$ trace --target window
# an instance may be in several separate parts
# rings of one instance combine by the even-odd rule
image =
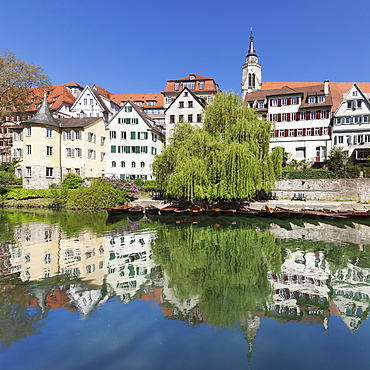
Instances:
[[[143,106],[143,102],[141,101],[135,101],[134,103],[138,106]]]
[[[181,101],[179,103],[179,108],[184,108],[184,103],[185,102]]]
[[[32,173],[31,172],[31,167],[26,167],[26,172],[25,176],[27,177],[31,177]]]
[[[362,122],[364,123],[368,123],[368,116],[363,116]]]
[[[338,142],[339,144],[343,144],[344,141],[343,136],[338,136]]]
[[[351,117],[345,117],[345,122],[346,124],[350,124],[351,122]]]
[[[339,125],[342,123],[342,118],[336,118],[336,124]]]
[[[183,115],[179,115],[179,122],[184,122],[184,116]]]
[[[47,146],[46,149],[46,155],[48,156],[52,156],[53,154],[53,147],[51,146]]]
[[[67,140],[71,140],[72,137],[71,132],[72,131],[66,131],[65,134],[65,139]]]
[[[105,140],[106,138],[105,137],[101,137],[101,145],[104,146],[105,144]]]
[[[92,133],[93,132],[88,132],[88,136],[87,140],[90,142],[91,142],[95,143],[96,141],[96,134]]]
[[[116,167],[116,162],[114,161],[111,162],[111,167],[114,168]]]
[[[351,101],[347,101],[347,109],[352,109],[353,105],[353,102]]]
[[[82,138],[82,132],[80,130],[76,130],[74,131],[75,137],[76,140],[81,140]]]
[[[28,126],[26,128],[26,136],[31,136],[31,128],[32,127]]]
[[[357,96],[358,94],[358,92],[356,90],[352,92],[353,97],[354,96]]]
[[[281,129],[279,131],[279,137],[284,137],[285,135],[285,130]]]
[[[304,159],[305,157],[305,148],[303,147],[299,148],[296,148],[295,153],[296,151],[296,159]]]
[[[46,128],[46,138],[52,138],[53,136],[53,130],[49,128]]]
[[[314,96],[310,96],[309,98],[308,96],[308,103],[310,104],[314,104],[315,102],[315,97]]]
[[[289,135],[290,137],[295,136],[294,133],[294,129],[289,129]]]
[[[306,136],[310,136],[311,134],[311,128],[307,128],[306,131]]]
[[[80,175],[81,175],[81,173],[80,168],[75,168],[75,174]]]
[[[202,119],[201,118],[201,114],[197,114],[197,123],[200,123]]]
[[[148,150],[147,146],[141,146],[140,149],[140,153],[147,153],[148,151]]]
[[[121,167],[124,168],[125,166],[125,162],[123,161],[121,161]]]
[[[145,168],[145,162],[141,161],[140,163],[140,167],[143,168]]]
[[[278,106],[278,99],[272,99],[271,102],[271,106]]]
[[[147,140],[148,138],[148,133],[146,132],[140,132],[136,133],[138,134],[138,139],[141,140]]]
[[[100,160],[103,161],[105,160],[105,153],[103,152],[102,151]]]
[[[82,149],[80,148],[75,148],[75,156],[81,158],[82,156]]]
[[[353,123],[357,123],[356,124],[360,123],[360,117],[358,116],[354,116],[353,119]]]
[[[31,145],[26,145],[26,153],[27,155],[31,155],[32,154]]]
[[[284,113],[282,115],[282,121],[287,121],[287,115],[288,114]]]
[[[314,135],[320,135],[320,128],[316,127],[315,129],[314,127]]]
[[[362,106],[362,101],[361,100],[357,100],[357,108],[361,108]]]
[[[292,97],[291,100],[291,104],[293,105],[298,104],[298,98],[296,97]]]
[[[156,155],[157,153],[157,148],[152,147],[151,149],[151,153],[152,155]]]
[[[193,108],[193,101],[188,101],[188,108]]]
[[[194,115],[190,114],[188,116],[188,123],[192,123],[193,121],[193,116]]]
[[[46,167],[46,177],[53,177],[53,168],[51,167]]]
[[[292,112],[291,115],[291,119],[292,121],[296,121],[297,119],[296,115],[297,117],[297,113],[296,112]]]
[[[360,144],[364,142],[364,136],[362,135],[358,135],[358,143]]]
[[[73,148],[66,148],[66,157],[74,157],[75,152]]]
[[[297,136],[302,136],[303,134],[303,128],[302,130],[301,128],[297,130]]]
[[[175,123],[175,115],[170,115],[170,123]]]
[[[278,120],[278,114],[272,114],[272,120],[273,122],[277,122]]]
[[[258,101],[258,108],[261,108],[259,109],[264,108],[264,101]]]
[[[116,139],[116,131],[110,131],[110,137],[111,141],[112,139]]]
[[[282,98],[281,101],[282,101],[282,105],[287,105],[287,98]]]
[[[158,138],[157,135],[158,134],[152,133],[152,141],[155,142],[156,142]]]
[[[84,105],[87,105],[87,100],[88,99],[84,98]]]
[[[94,103],[93,99],[89,99],[90,101],[90,105],[93,106],[94,104]]]
[[[128,105],[129,106],[125,106],[125,112],[132,112],[132,106]]]
[[[96,157],[96,155],[95,150],[89,149],[88,150],[88,159],[95,159]]]
[[[190,90],[194,90],[195,88],[195,82],[184,82],[183,85],[184,89],[185,87],[188,88]]]
[[[199,90],[204,90],[204,81],[199,81]]]
[[[132,120],[132,124],[138,124],[138,118],[133,118]]]
[[[325,97],[323,96],[318,96],[318,103],[324,103],[325,101]]]
[[[152,106],[156,105],[156,101],[154,100],[148,100],[150,101],[146,101],[146,105],[148,106]]]
[[[316,111],[311,111],[310,114],[310,119],[312,120],[316,118]]]
[[[136,164],[133,160],[131,163],[131,168],[135,168],[136,166]]]
[[[175,91],[179,91],[180,87],[180,83],[179,82],[175,82]]]
[[[172,102],[172,97],[167,97],[166,100],[167,104],[171,104]]]

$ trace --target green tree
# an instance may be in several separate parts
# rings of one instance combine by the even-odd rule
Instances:
[[[335,177],[340,178],[358,178],[360,173],[360,169],[358,166],[354,166],[351,161],[341,147],[333,147],[330,151],[329,155],[325,163],[326,167],[332,172]]]
[[[15,111],[22,117],[32,97],[32,92],[31,87],[40,86],[47,86],[51,84],[49,77],[45,74],[43,68],[32,63],[28,63],[16,57],[13,52],[5,49],[1,55],[0,53],[0,122],[3,122],[5,115],[13,115]]]
[[[76,174],[67,174],[64,178],[62,182],[62,188],[65,189],[76,189],[80,188],[82,183],[82,177]]]
[[[242,99],[234,93],[228,92],[220,92],[213,98],[213,103],[206,108],[204,124],[202,128],[185,123],[177,124],[170,142],[161,155],[157,156],[153,166],[155,175],[160,186],[171,196],[176,198],[226,200],[250,198],[260,191],[268,191],[275,184],[276,176],[281,175],[282,153],[281,148],[276,148],[270,153],[269,144],[271,132],[271,123],[267,121],[261,121],[251,109],[244,105]]]

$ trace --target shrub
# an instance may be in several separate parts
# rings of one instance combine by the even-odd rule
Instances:
[[[21,200],[25,199],[40,198],[48,198],[63,197],[62,194],[63,189],[10,189],[6,194],[6,198],[9,199]]]
[[[76,189],[80,188],[82,183],[82,177],[76,174],[67,174],[64,178],[62,184],[62,188],[65,189]]]
[[[283,171],[282,176],[283,179],[326,179],[335,177],[332,172],[324,169],[310,169],[308,170],[297,170]]]
[[[94,181],[90,188],[86,188],[74,189],[70,190],[69,194],[69,198],[67,202],[67,206],[71,208],[78,209],[100,209],[105,208],[111,206],[116,206],[120,205],[129,200],[125,191],[120,188],[114,188],[107,183],[103,178]]]

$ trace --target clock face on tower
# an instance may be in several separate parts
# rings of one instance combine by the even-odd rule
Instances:
[[[257,63],[257,57],[253,56],[249,56],[249,62],[253,63]]]

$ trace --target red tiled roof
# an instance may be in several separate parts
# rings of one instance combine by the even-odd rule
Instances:
[[[164,98],[162,94],[160,93],[135,93],[131,94],[113,94],[111,100],[120,105],[121,102],[131,101],[135,102],[139,101],[143,102],[142,108],[153,108],[151,109],[159,108],[163,108],[164,104]],[[156,101],[156,105],[147,105],[146,102],[149,101]]]
[[[111,97],[113,94],[107,90],[103,88],[96,84],[95,83],[92,87],[93,90],[97,92],[98,92],[98,94],[102,95],[107,98],[111,100],[112,100]]]
[[[198,93],[207,92],[218,92],[218,86],[214,79],[206,77],[196,74],[191,74],[188,76],[183,78],[177,79],[168,80],[166,87],[163,93],[178,93],[183,90],[183,82],[195,82],[195,90],[191,90]],[[199,81],[204,81],[204,89],[199,89]],[[175,90],[175,84],[179,82],[180,86],[179,89]]]

